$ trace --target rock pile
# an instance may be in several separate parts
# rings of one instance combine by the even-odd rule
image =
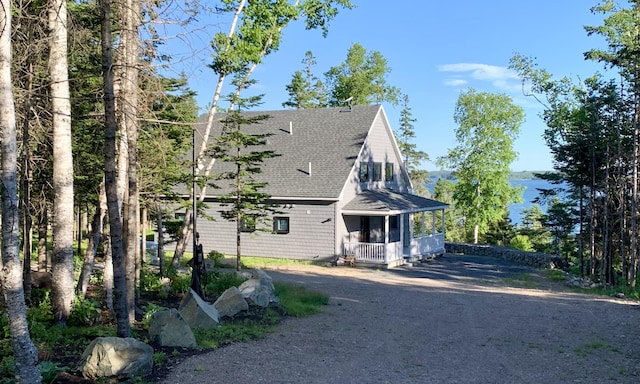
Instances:
[[[152,343],[160,347],[176,347],[193,348],[197,347],[193,330],[199,328],[215,328],[220,326],[220,317],[232,317],[249,310],[251,306],[267,307],[278,303],[271,277],[261,270],[241,272],[248,279],[238,287],[230,287],[212,304],[207,303],[191,289],[182,300],[178,309],[168,309],[154,313],[150,319],[149,336]],[[99,338],[93,341],[83,354],[80,363],[80,370],[87,379],[128,379],[138,376],[144,376],[150,373],[153,365],[153,348],[135,339],[110,337],[111,338]]]

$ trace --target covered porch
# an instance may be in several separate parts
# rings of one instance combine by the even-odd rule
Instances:
[[[367,190],[359,194],[343,208],[342,214],[347,230],[342,246],[343,256],[354,257],[356,262],[376,264],[392,267],[433,255],[444,253],[444,212],[448,205],[438,201],[406,193],[388,190]]]

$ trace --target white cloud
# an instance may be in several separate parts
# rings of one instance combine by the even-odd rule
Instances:
[[[468,83],[467,81],[459,78],[460,75],[468,75],[472,80],[487,81],[491,82],[493,86],[499,89],[512,92],[520,87],[519,79],[516,72],[506,67],[495,66],[491,65],[474,63],[456,63],[437,66],[437,70],[441,72],[448,72],[455,73],[459,76],[445,81],[445,85],[456,86]]]
[[[444,81],[444,84],[448,86],[456,87],[461,86],[468,84],[468,81],[463,79],[449,79]]]

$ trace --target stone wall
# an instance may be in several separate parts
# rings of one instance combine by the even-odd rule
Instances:
[[[465,243],[457,243],[445,242],[445,249],[447,253],[454,253],[471,255],[486,256],[494,257],[515,262],[521,264],[532,266],[537,268],[562,269],[565,267],[564,259],[560,256],[541,253],[524,251],[500,246],[490,245],[480,245]]]

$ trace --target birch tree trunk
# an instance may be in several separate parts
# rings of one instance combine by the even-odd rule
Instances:
[[[10,336],[16,370],[15,382],[20,383],[39,383],[43,380],[37,365],[37,351],[30,337],[26,315],[26,308],[22,283],[22,269],[19,256],[20,246],[19,232],[20,218],[18,207],[17,178],[17,148],[15,110],[12,88],[11,73],[11,2],[7,0],[0,0],[0,138],[0,173],[1,185],[0,189],[2,206],[1,211],[2,241],[1,245],[0,280],[4,295]]]
[[[51,0],[49,12],[49,26],[51,35],[49,64],[51,81],[51,92],[53,115],[53,179],[54,201],[53,212],[54,216],[53,235],[52,286],[52,302],[54,317],[60,323],[65,324],[71,313],[74,297],[73,252],[74,199],[73,192],[73,171],[71,133],[71,110],[69,89],[67,47],[67,4],[65,0]]]
[[[101,0],[101,28],[102,64],[104,87],[105,127],[105,183],[109,220],[109,226],[111,253],[113,268],[113,282],[115,298],[114,310],[116,314],[117,330],[118,337],[130,337],[131,333],[128,314],[127,289],[121,218],[119,206],[116,178],[116,136],[117,128],[115,106],[112,48],[111,17],[111,0]]]
[[[120,10],[123,23],[121,50],[121,59],[124,69],[122,83],[122,96],[119,102],[121,112],[123,128],[126,133],[128,154],[127,171],[128,182],[126,198],[123,213],[124,220],[123,224],[126,248],[126,262],[127,298],[130,324],[134,324],[135,316],[136,266],[139,252],[138,239],[138,198],[137,141],[139,124],[138,115],[138,49],[139,43],[138,32],[140,3],[136,0],[122,0]]]

